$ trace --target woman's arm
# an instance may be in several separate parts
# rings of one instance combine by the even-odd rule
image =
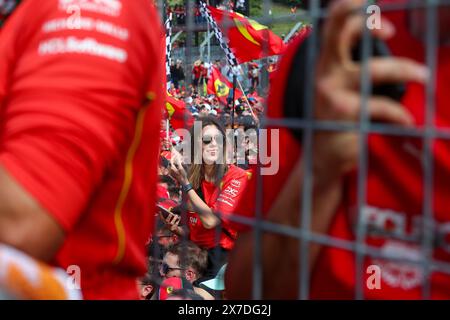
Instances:
[[[187,193],[188,199],[192,205],[195,212],[197,212],[201,221],[203,226],[207,229],[211,229],[215,227],[221,223],[220,219],[215,215],[213,211],[199,196],[194,189],[190,189]],[[190,184],[188,179],[187,174],[181,163],[181,156],[178,154],[177,156],[173,156],[171,160],[171,173],[173,177],[177,179],[183,187]]]
[[[198,214],[203,226],[207,229],[211,229],[215,227],[220,224],[220,219],[215,215],[213,211],[198,195],[192,188],[187,194],[188,197],[195,210]],[[187,185],[189,183],[186,179],[186,183],[183,185]]]

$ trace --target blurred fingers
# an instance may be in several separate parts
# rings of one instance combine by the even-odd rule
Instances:
[[[412,60],[404,58],[375,58],[371,59],[369,67],[373,83],[375,84],[388,83],[392,83],[413,82],[426,83],[429,78],[429,71],[427,67]]]
[[[339,35],[338,48],[338,60],[342,63],[346,64],[348,63],[352,63],[352,52],[356,45],[358,41],[362,41],[361,39],[363,32],[366,27],[367,15],[355,14],[348,18],[342,30]],[[393,24],[389,21],[385,19],[382,19],[381,24],[382,27],[379,29],[375,28],[375,29],[369,31],[375,38],[379,38],[384,40],[389,38],[393,36],[395,32],[395,28]]]
[[[409,111],[404,106],[390,98],[381,96],[374,96],[367,99],[367,109],[368,115],[371,120],[379,121],[406,126],[411,126],[413,123],[413,118]],[[351,91],[341,91],[332,97],[335,101],[332,105],[330,113],[333,114],[335,119],[341,120],[358,122],[360,119],[360,115],[362,108],[362,98],[359,93]]]

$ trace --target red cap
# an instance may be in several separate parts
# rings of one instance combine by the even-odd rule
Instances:
[[[160,286],[159,293],[159,300],[167,300],[167,299],[170,295],[170,294],[176,290],[182,289],[184,288],[193,290],[193,288],[192,284],[188,282],[185,278],[175,277],[164,279]]]

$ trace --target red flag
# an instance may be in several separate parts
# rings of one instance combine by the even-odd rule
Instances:
[[[190,112],[186,109],[186,105],[184,101],[179,100],[167,93],[166,106],[167,116],[173,129],[185,128],[189,128],[193,125],[194,119]]]
[[[282,54],[286,47],[281,38],[276,35],[265,26],[238,13],[231,11],[227,11],[208,6],[209,11],[219,26],[222,32],[229,40],[229,46],[235,55],[240,64],[252,60],[257,60],[267,56],[277,55]]]
[[[219,99],[222,104],[227,105],[227,99],[232,92],[232,85],[224,75],[213,65],[211,68],[211,75],[208,80],[207,86],[207,90],[208,94],[215,94]],[[235,100],[243,96],[242,90],[236,89],[235,96]]]

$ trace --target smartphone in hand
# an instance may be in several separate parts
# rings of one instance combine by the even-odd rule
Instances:
[[[396,84],[391,84],[373,85],[372,90],[372,95],[385,96],[397,101],[401,101],[406,91],[406,85],[403,83],[394,83]],[[390,50],[385,42],[377,38],[372,38],[372,51],[368,58],[375,57],[389,57],[392,55]],[[352,53],[352,57],[354,61],[360,61],[361,57],[362,49],[362,40],[360,40],[355,48]]]
[[[157,204],[157,206],[161,215],[165,218],[163,219],[167,219],[167,218],[172,212],[165,208],[159,204]]]

